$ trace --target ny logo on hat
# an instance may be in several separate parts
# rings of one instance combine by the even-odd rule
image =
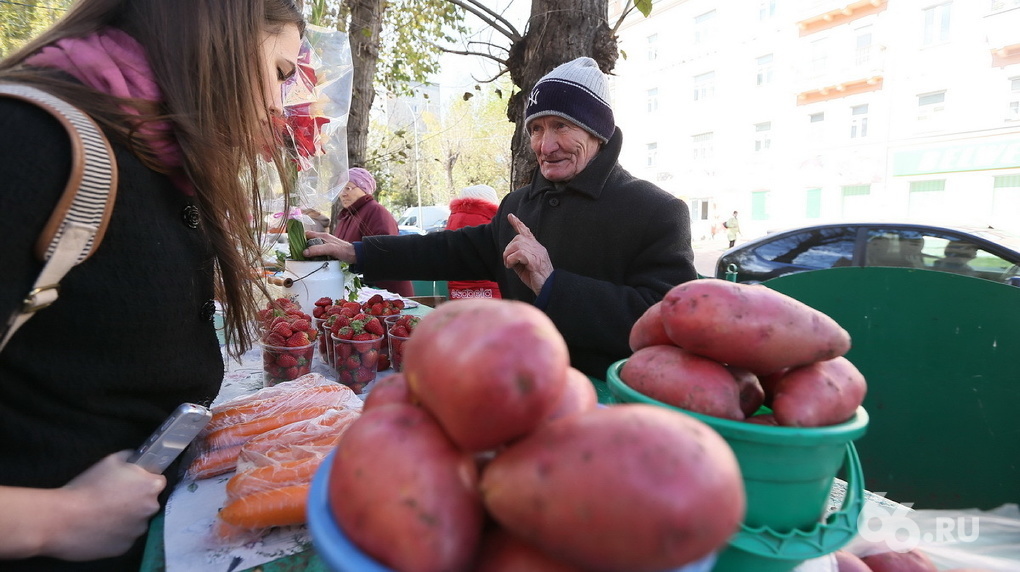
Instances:
[[[539,91],[538,89],[534,89],[529,96],[528,100],[527,105],[537,104],[538,103],[537,98]]]

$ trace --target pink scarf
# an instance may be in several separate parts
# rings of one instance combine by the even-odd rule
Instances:
[[[83,38],[68,38],[43,48],[25,61],[27,65],[54,68],[64,71],[91,88],[116,97],[145,99],[157,103],[162,101],[162,94],[147,59],[144,48],[133,38],[123,31],[115,28],[106,28],[97,33]],[[188,195],[194,195],[194,187],[181,168],[183,164],[182,152],[173,132],[173,126],[169,121],[150,122],[140,125],[139,132],[152,138],[150,144],[159,162],[166,167],[174,184]],[[125,106],[124,111],[138,114],[132,108]]]

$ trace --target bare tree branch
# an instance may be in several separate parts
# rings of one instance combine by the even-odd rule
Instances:
[[[522,36],[518,30],[507,20],[500,15],[481,3],[479,0],[448,0],[450,3],[463,8],[483,21],[512,42],[516,42],[521,40]]]
[[[624,21],[631,12],[636,9],[636,5],[630,0],[628,0],[620,16],[612,28],[611,33],[615,36],[622,25]]]

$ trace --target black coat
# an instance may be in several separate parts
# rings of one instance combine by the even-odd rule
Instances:
[[[114,144],[119,167],[119,186],[111,221],[101,245],[91,258],[72,269],[61,282],[60,299],[25,323],[0,354],[0,485],[58,488],[109,453],[139,446],[175,407],[183,402],[211,403],[222,381],[224,365],[213,324],[213,254],[203,228],[189,226],[184,210],[195,201],[176,188],[167,177],[147,169],[129,150]],[[5,322],[30,289],[42,266],[31,252],[67,181],[70,168],[70,143],[65,131],[49,114],[34,105],[0,97],[0,209],[6,221],[1,258],[4,278],[0,293],[0,314]],[[123,558],[90,563],[71,563],[40,559],[0,564],[3,570],[114,570],[138,568],[139,550]],[[175,472],[166,472],[172,488]]]
[[[531,184],[508,194],[490,224],[422,236],[372,237],[363,241],[359,266],[367,278],[438,280],[491,279],[499,283],[504,298],[536,303],[536,296],[511,269],[505,269],[501,255],[516,233],[506,218],[511,212],[521,219],[548,251],[554,268],[548,299],[540,307],[556,325],[570,348],[572,365],[592,377],[604,380],[607,367],[614,361],[629,356],[628,338],[631,326],[646,309],[663,297],[672,286],[698,277],[693,265],[688,205],[649,182],[634,177],[617,163],[623,137],[619,129],[582,173],[558,189],[537,171]]]

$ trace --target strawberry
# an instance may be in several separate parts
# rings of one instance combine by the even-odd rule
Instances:
[[[378,363],[380,355],[379,351],[373,348],[361,354],[361,362],[364,367],[369,368],[375,369]]]
[[[410,334],[405,326],[398,323],[389,332],[391,336],[406,338],[410,336]]]
[[[286,341],[286,347],[299,347],[308,345],[310,342],[309,338],[306,332],[297,332],[290,336]]]
[[[328,316],[340,314],[343,312],[343,308],[339,306],[330,306],[325,309],[325,315]]]
[[[296,367],[289,367],[284,370],[281,375],[281,378],[285,380],[295,380],[300,374],[300,370]]]
[[[289,324],[285,321],[281,321],[274,324],[271,329],[271,333],[278,334],[284,338],[288,338],[293,335],[293,331]]]
[[[287,354],[283,354],[278,356],[276,360],[276,365],[283,368],[293,367],[298,365],[298,360],[293,355]]]
[[[374,294],[364,303],[363,307],[370,307],[376,304],[380,304],[384,301],[383,297],[379,294]]]
[[[361,358],[357,354],[352,354],[345,359],[343,363],[343,368],[352,371],[357,370],[362,364]]]
[[[380,354],[378,359],[377,370],[379,372],[385,371],[391,367],[390,358],[385,354]]]
[[[356,334],[352,337],[352,341],[368,341],[373,340],[380,339],[380,336],[366,332]]]
[[[315,318],[323,318],[326,313],[326,308],[321,306],[317,306],[313,309],[312,316]]]
[[[385,335],[385,330],[382,324],[378,318],[373,318],[364,323],[364,330],[369,333],[381,336]]]
[[[334,334],[337,338],[349,340],[352,339],[355,334],[354,330],[350,325],[344,326],[338,329]]]
[[[311,327],[309,321],[303,318],[300,318],[293,321],[291,325],[292,330],[295,332],[303,331],[306,332],[311,330]]]
[[[271,333],[264,338],[264,343],[269,346],[280,347],[285,346],[286,338],[276,333]]]
[[[347,301],[340,304],[345,308],[349,308],[355,311],[355,313],[359,312],[362,307],[360,303]]]
[[[366,369],[362,368],[357,370],[354,374],[355,382],[357,383],[366,384],[372,381],[376,378],[376,372],[374,367],[371,369]]]
[[[328,297],[322,297],[313,304],[318,307],[322,307],[329,306],[333,304],[333,300]]]

